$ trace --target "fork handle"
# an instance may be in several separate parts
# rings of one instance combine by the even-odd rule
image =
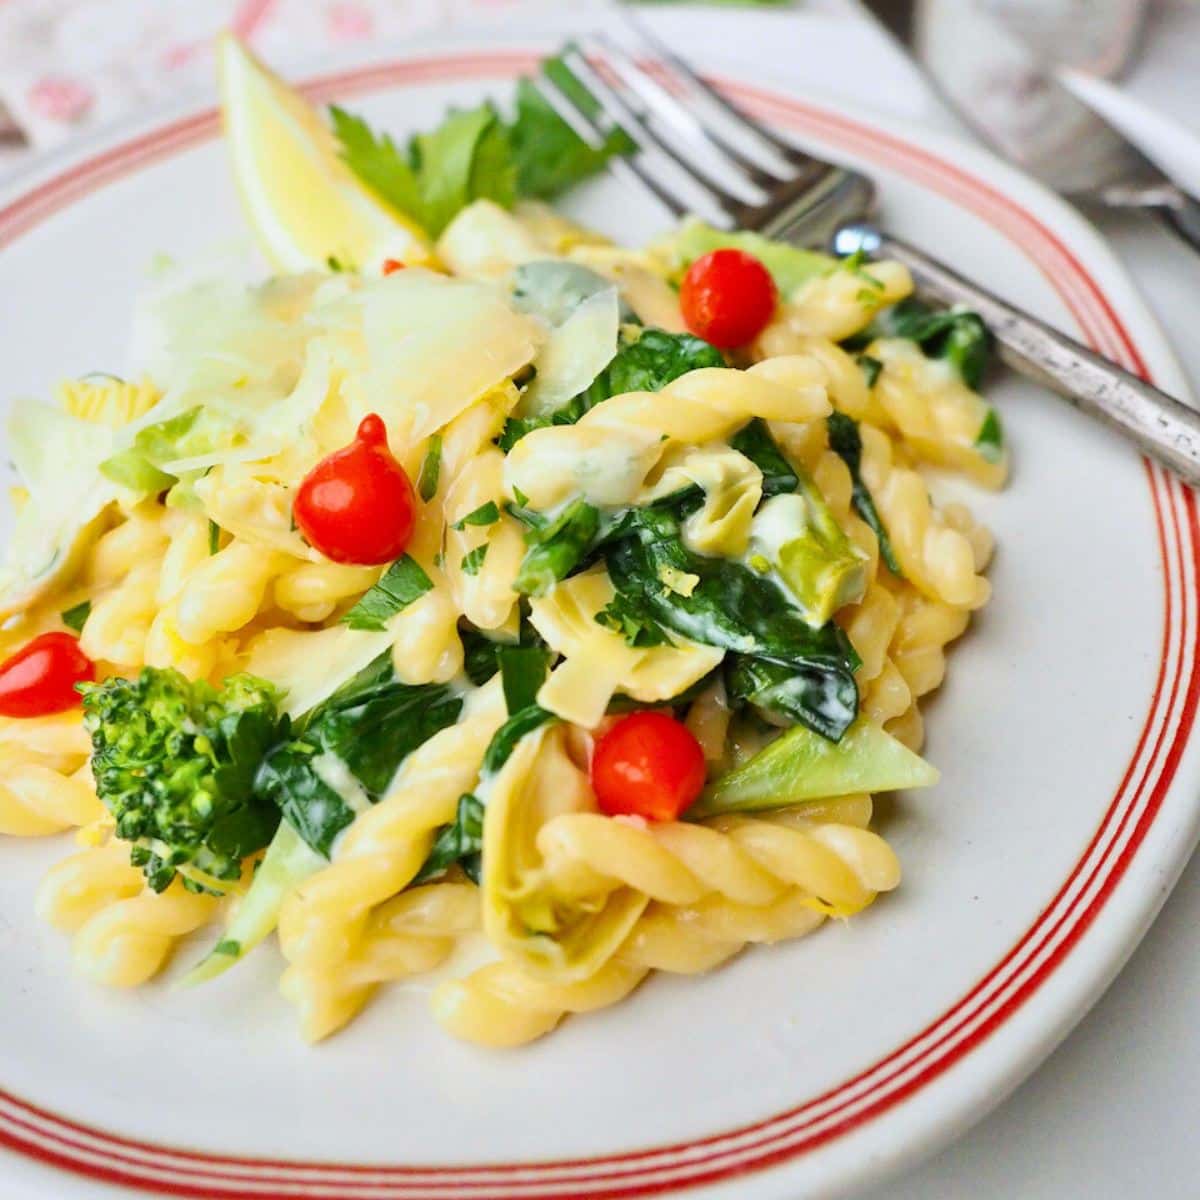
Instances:
[[[1010,366],[1053,390],[1080,409],[1107,422],[1133,441],[1145,454],[1177,473],[1188,484],[1200,487],[1200,413],[1106,359],[1042,321],[1010,305],[909,244],[865,225],[844,226],[835,240],[836,249],[854,248],[848,235],[853,229],[862,248],[873,257],[899,261],[909,268],[917,290],[940,304],[967,306],[979,314],[998,341],[1000,357]]]

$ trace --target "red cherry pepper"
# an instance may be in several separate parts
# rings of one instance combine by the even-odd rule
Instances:
[[[66,632],[49,632],[34,638],[0,665],[0,715],[15,718],[30,718],[66,711],[81,703],[75,684],[95,680],[95,665],[80,649],[78,639]]]
[[[403,553],[412,536],[416,504],[411,480],[388,449],[385,422],[373,413],[360,422],[354,441],[320,461],[301,482],[292,506],[297,526],[311,545],[332,561],[349,564],[376,565],[393,561]]]

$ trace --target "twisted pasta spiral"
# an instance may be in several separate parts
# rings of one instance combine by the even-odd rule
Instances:
[[[775,318],[797,333],[840,341],[860,331],[868,325],[878,311],[908,296],[914,287],[907,268],[898,262],[874,262],[865,269],[856,268],[847,263],[802,285],[781,307]]]
[[[0,753],[0,833],[18,836],[37,836],[60,832],[65,829],[88,824],[104,815],[104,810],[96,796],[90,773],[86,766],[69,775],[37,762],[15,760]]]
[[[332,971],[314,971],[290,968],[281,979],[281,993],[297,1007],[302,1030],[310,1040],[317,1040],[343,1026],[360,1010],[380,984],[433,970],[449,956],[460,937],[479,926],[478,889],[466,882],[444,882],[410,889],[378,906],[371,913],[355,950]]]
[[[620,888],[632,888],[654,900],[612,958],[584,981],[561,981],[532,974],[522,965],[508,960],[489,964],[462,979],[439,984],[431,999],[436,1020],[454,1035],[489,1046],[520,1045],[549,1031],[568,1013],[586,1012],[620,1001],[653,969],[692,974],[713,968],[750,942],[771,942],[808,933],[827,915],[847,915],[868,905],[878,892],[893,889],[899,882],[899,866],[886,842],[863,828],[871,812],[866,798],[852,797],[829,803],[813,817],[787,812],[754,818],[724,817],[702,826],[673,823],[649,826],[590,813],[565,814],[545,823],[536,840],[544,856],[547,886],[562,896],[601,896]]]
[[[334,862],[298,887],[285,901],[279,920],[280,945],[290,964],[283,981],[285,996],[301,1001],[304,1036],[316,1041],[352,1017],[371,989],[342,990],[338,978],[344,966],[362,947],[373,908],[400,892],[418,872],[428,854],[437,828],[453,820],[459,797],[474,786],[486,746],[504,718],[503,696],[497,685],[491,685],[473,712],[458,724],[441,731],[405,759],[391,792],[354,822],[336,848]]]
[[[923,460],[963,470],[987,487],[1001,487],[1007,476],[1007,457],[1002,448],[981,449],[979,439],[991,410],[985,401],[943,363],[927,359],[919,346],[906,339],[883,338],[873,341],[865,352],[884,365],[872,394],[907,444]]]
[[[792,422],[809,421],[830,412],[820,366],[802,355],[765,360],[744,371],[722,368],[704,368],[687,373],[657,392],[625,393],[599,403],[574,424],[534,430],[514,445],[505,462],[505,483],[510,494],[519,489],[536,509],[547,509],[577,495],[602,506],[633,502],[671,443],[699,444],[724,438],[753,417]]]
[[[115,987],[135,987],[155,975],[166,963],[177,940],[213,918],[218,901],[214,896],[189,893],[178,878],[160,895],[146,888],[141,871],[129,865],[129,847],[114,839],[104,845],[79,852],[53,867],[44,878],[35,900],[39,916],[57,928],[73,934],[72,957],[78,969],[94,981]]]

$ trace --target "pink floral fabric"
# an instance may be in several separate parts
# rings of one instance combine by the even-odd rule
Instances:
[[[391,41],[508,19],[518,13],[554,7],[554,0],[31,0],[0,0],[0,143],[5,139],[7,122],[35,147],[48,147],[155,104],[188,98],[211,86],[213,36],[223,29],[233,29],[273,63],[286,65],[370,40]]]

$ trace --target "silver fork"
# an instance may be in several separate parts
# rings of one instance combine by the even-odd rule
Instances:
[[[568,44],[561,53],[564,63],[598,103],[595,112],[581,108],[543,72],[534,82],[547,101],[590,146],[599,147],[615,126],[623,130],[639,148],[635,155],[609,160],[613,172],[649,193],[677,218],[694,210],[696,197],[711,210],[712,223],[826,249],[842,257],[861,250],[871,257],[901,261],[912,274],[918,293],[936,303],[970,308],[980,315],[996,338],[1001,358],[1011,367],[1045,385],[1087,413],[1106,421],[1190,485],[1200,485],[1200,414],[1035,317],[1015,307],[907,243],[868,223],[876,195],[873,182],[861,172],[818,159],[784,140],[704,81],[692,68],[638,25],[648,55],[637,58],[607,37],[593,34]]]

